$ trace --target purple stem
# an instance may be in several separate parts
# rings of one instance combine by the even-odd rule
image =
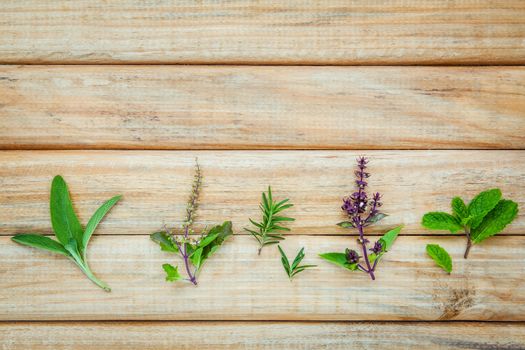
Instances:
[[[184,250],[182,250],[181,245],[175,240],[174,240],[179,250],[180,251],[184,261],[186,270],[189,277],[189,280],[192,284],[197,285],[197,281],[195,275],[191,273],[190,268],[189,256],[188,256],[187,252],[186,243],[184,243]],[[186,233],[187,231],[189,229],[186,229]]]
[[[365,260],[367,266],[368,272],[372,280],[375,280],[374,270],[371,266],[369,260],[364,237],[363,228],[361,223],[360,223],[356,226],[358,226],[360,238],[361,243],[363,251],[363,256]]]

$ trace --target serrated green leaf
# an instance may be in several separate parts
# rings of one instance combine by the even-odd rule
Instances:
[[[178,270],[178,266],[175,266],[175,267],[169,264],[163,264],[162,266],[164,270],[166,273],[166,281],[171,282],[173,282],[181,279],[183,277],[179,274]]]
[[[426,249],[427,254],[435,261],[437,265],[450,274],[452,270],[452,260],[450,256],[446,250],[440,246],[436,244],[427,244]]]
[[[348,221],[345,221],[337,223],[338,226],[345,228],[354,228],[355,226],[352,222]]]
[[[498,204],[486,215],[480,225],[479,225],[471,231],[471,238],[474,243],[478,243],[500,232],[517,217],[518,211],[518,204],[510,200],[500,200]]]
[[[161,250],[169,252],[178,253],[179,251],[178,247],[174,244],[170,238],[169,234],[166,232],[162,231],[160,232],[156,232],[150,235],[150,238],[155,242],[159,244],[161,248]]]
[[[476,228],[481,222],[486,215],[497,205],[501,198],[502,194],[499,189],[495,188],[481,192],[469,203],[468,208],[469,216],[472,216],[471,228]]]
[[[59,175],[54,177],[51,188],[50,203],[50,211],[52,226],[56,236],[64,247],[68,244],[71,238],[74,238],[77,243],[82,242],[82,238],[84,231],[73,209],[67,185],[63,178]]]
[[[325,260],[334,264],[345,268],[353,271],[357,269],[357,263],[349,264],[346,258],[346,254],[342,253],[334,252],[329,253],[319,254],[320,257]]]
[[[451,206],[454,214],[460,221],[465,219],[469,217],[468,209],[466,205],[463,200],[459,197],[454,197],[451,202]]]
[[[428,229],[439,230],[448,230],[452,233],[455,233],[463,229],[458,219],[451,215],[447,213],[443,212],[429,212],[423,216],[422,221],[422,225]]]
[[[27,234],[17,234],[11,238],[14,242],[31,247],[49,251],[55,253],[61,254],[68,257],[70,256],[69,252],[58,242],[48,237],[37,234],[25,233]]]
[[[389,251],[391,248],[398,235],[403,227],[404,226],[399,226],[384,234],[380,240],[380,241],[382,245],[382,250],[385,252]]]
[[[105,202],[102,206],[100,206],[90,219],[83,234],[82,241],[82,246],[85,250],[89,242],[90,238],[98,225],[104,217],[115,204],[120,200],[122,196],[118,195]]]
[[[223,244],[226,239],[233,235],[232,226],[232,221],[226,221],[221,225],[217,225],[210,229],[206,236],[203,240],[205,240],[209,237],[215,237],[212,241],[201,247],[198,249],[202,249],[202,251],[197,268],[200,268],[208,258],[212,256],[215,251]]]

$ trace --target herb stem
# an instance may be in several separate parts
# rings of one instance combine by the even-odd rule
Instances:
[[[468,229],[466,228],[465,227],[465,232],[467,240],[467,244],[466,249],[464,255],[464,259],[467,259],[468,257],[468,255],[472,245],[472,241],[470,237],[470,233]]]
[[[74,259],[74,261],[84,274],[94,283],[105,291],[107,292],[111,292],[111,289],[107,284],[96,277],[85,262]]]
[[[373,281],[375,278],[374,271],[370,264],[366,247],[366,242],[364,236],[363,227],[361,223],[358,223],[357,226],[359,230],[360,240],[361,246],[362,244],[363,256],[364,257],[367,267],[367,271]],[[359,220],[360,222],[360,218],[359,216]]]

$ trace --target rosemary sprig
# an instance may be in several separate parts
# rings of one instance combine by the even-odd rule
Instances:
[[[277,246],[281,255],[281,261],[285,271],[291,281],[298,273],[303,271],[308,268],[312,268],[318,265],[299,265],[305,256],[304,247],[300,249],[291,265],[289,260],[285,253],[282,249],[280,245]]]
[[[278,213],[293,206],[293,204],[288,203],[289,199],[285,199],[279,202],[275,201],[272,196],[271,188],[269,185],[268,190],[268,194],[262,192],[262,201],[259,206],[263,214],[262,220],[261,222],[257,222],[249,218],[250,222],[257,228],[253,229],[244,228],[254,237],[255,237],[259,244],[258,254],[260,255],[261,251],[264,246],[278,243],[285,238],[280,231],[290,231],[290,229],[286,227],[280,226],[280,223],[285,222],[294,221],[294,218],[283,216],[277,216]]]

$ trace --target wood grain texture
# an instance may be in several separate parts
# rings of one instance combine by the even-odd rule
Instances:
[[[259,218],[261,214],[258,205],[262,191],[271,185],[277,198],[289,198],[295,205],[287,214],[297,219],[291,226],[293,234],[325,235],[356,233],[335,225],[345,218],[340,208],[343,196],[353,193],[355,160],[361,153],[342,151],[80,151],[3,151],[0,155],[0,234],[7,235],[30,231],[51,233],[48,204],[50,186],[53,176],[61,173],[69,184],[76,210],[84,226],[99,205],[116,194],[123,194],[123,198],[100,226],[95,234],[147,234],[160,229],[165,224],[178,227],[182,222],[193,176],[195,157],[199,159],[204,175],[204,184],[196,224],[199,229],[232,219],[236,234],[249,224],[248,218]],[[517,201],[522,209],[525,205],[525,151],[369,151],[365,154],[371,157],[370,191],[377,191],[383,194],[383,211],[391,215],[369,229],[376,234],[401,223],[406,224],[402,234],[445,234],[446,232],[424,230],[419,224],[423,213],[438,210],[449,211],[452,197],[459,195],[469,200],[482,190],[494,187],[500,187],[505,197]],[[525,233],[524,213],[520,213],[518,218],[505,229],[505,233],[518,234]]]
[[[0,66],[0,148],[11,149],[283,149],[525,149],[525,67],[265,67],[159,66]]]
[[[205,265],[199,277],[199,285],[166,283],[162,263],[179,263],[174,255],[164,252],[146,236],[97,236],[93,240],[89,254],[90,265],[97,275],[112,287],[112,293],[106,293],[93,284],[67,259],[13,243],[8,237],[0,237],[0,320],[304,320],[462,320],[525,321],[525,270],[524,237],[497,236],[473,248],[468,260],[461,259],[465,244],[464,237],[401,237],[376,269],[377,280],[373,281],[364,273],[348,271],[319,259],[317,253],[343,251],[345,247],[357,247],[355,240],[347,237],[293,236],[282,243],[284,250],[291,253],[304,246],[306,251],[305,263],[318,263],[318,268],[304,272],[291,283],[286,277],[275,246],[257,255],[257,244],[251,236],[236,236],[222,247]],[[425,253],[425,244],[436,241],[449,251],[454,260],[454,272],[448,277]]]
[[[101,0],[68,2],[58,1],[19,0],[4,3],[0,16],[0,61],[6,63],[186,63],[310,64],[522,64],[525,59],[525,3],[520,0],[464,0],[450,1],[416,0],[374,1],[364,0],[346,1],[338,0],[287,2],[268,0],[253,2],[235,1],[204,1],[130,0],[113,3]]]
[[[517,350],[525,348],[525,327],[523,323],[504,324],[500,323],[384,323],[278,322],[116,322],[49,323],[34,322],[30,323],[0,323],[0,339],[4,339],[2,350],[65,350],[81,348],[85,350],[114,349],[141,350],[147,349],[164,350],[184,349],[219,350],[251,349],[260,350],[293,350],[324,349],[343,350],[350,349],[409,349],[413,350],[482,349]]]

